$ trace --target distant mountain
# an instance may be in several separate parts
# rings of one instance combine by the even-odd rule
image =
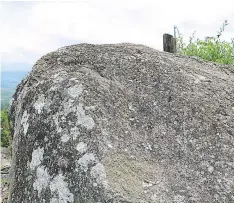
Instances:
[[[17,86],[21,81],[27,74],[29,72],[1,72],[1,107],[6,106],[8,106],[9,101],[13,95],[15,91]]]
[[[27,74],[29,72],[1,72],[1,88],[16,88],[16,87]]]

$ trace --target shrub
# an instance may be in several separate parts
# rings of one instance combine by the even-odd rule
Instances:
[[[1,111],[1,146],[4,147],[8,147],[11,143],[11,138],[9,128],[9,124],[7,112],[6,108],[3,108]]]
[[[234,38],[232,38],[230,42],[221,41],[220,38],[225,29],[225,28],[228,24],[226,20],[220,29],[220,31],[218,32],[216,37],[206,37],[205,40],[195,39],[195,31],[191,36],[187,45],[183,42],[183,38],[178,29],[177,30],[178,35],[177,42],[177,52],[182,55],[192,56],[196,56],[201,58],[207,61],[210,61],[223,64],[230,64],[234,65]]]

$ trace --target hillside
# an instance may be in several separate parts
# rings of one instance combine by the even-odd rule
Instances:
[[[17,86],[24,77],[26,76],[27,72],[22,72],[17,71],[13,72],[1,72],[1,108],[8,105],[9,101],[13,95],[15,91]]]

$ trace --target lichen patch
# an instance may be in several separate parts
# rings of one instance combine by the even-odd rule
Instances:
[[[61,140],[63,142],[67,142],[70,138],[70,136],[69,135],[65,133],[65,134],[62,135]]]
[[[90,171],[91,177],[95,179],[97,184],[101,184],[102,186],[107,187],[107,185],[106,174],[105,169],[103,165],[104,164],[98,163],[96,165],[91,168],[91,173]]]
[[[81,125],[85,127],[89,130],[91,130],[93,127],[94,129],[95,123],[92,117],[88,115],[86,115],[84,109],[83,110],[83,105],[81,102],[77,107],[76,111],[77,115],[77,124],[80,125]]]
[[[68,88],[68,90],[67,90],[69,95],[75,98],[80,96],[82,93],[83,89],[82,84],[81,84]]]
[[[36,167],[40,165],[43,159],[44,152],[44,148],[39,148],[35,150],[32,152],[32,159],[30,165],[30,169],[34,170]]]
[[[33,186],[34,190],[37,190],[38,192],[39,197],[43,188],[44,189],[49,185],[50,179],[51,178],[47,171],[47,169],[42,166],[43,167],[38,167],[37,170],[37,178],[35,182],[34,181]]]
[[[198,83],[202,81],[206,80],[206,77],[205,77],[201,75],[197,75],[197,77],[194,82],[195,83],[197,84]]]
[[[53,178],[50,176],[47,170],[44,166],[37,168],[37,174],[35,182],[33,184],[33,188],[38,191],[38,196],[40,196],[43,189],[45,189],[48,187],[49,187],[53,195],[52,199],[50,201],[51,203],[60,202],[58,203],[63,203],[74,202],[74,197],[72,193],[70,191],[68,187],[68,183],[65,182],[65,177],[60,174],[56,176]]]
[[[70,191],[68,187],[68,183],[67,183],[64,181],[65,177],[60,174],[59,174],[51,181],[50,186],[50,190],[53,192],[57,193],[57,197],[53,197],[52,199],[57,199],[57,202],[62,203],[74,202],[74,197],[72,193]]]
[[[70,113],[71,112],[76,112],[77,120],[77,125],[81,125],[88,129],[89,130],[93,129],[95,125],[95,123],[93,119],[90,115],[87,115],[84,109],[85,107],[83,103],[82,102],[83,98],[81,96],[83,90],[81,85],[69,89],[68,92],[72,98],[68,99],[68,101],[64,102],[63,107],[64,105],[64,114],[66,115]],[[79,95],[79,104],[77,105],[74,104],[74,97],[78,97]]]
[[[95,157],[93,153],[87,153],[81,157],[78,161],[77,163],[78,165],[81,169],[82,170],[85,172],[87,172],[89,165],[91,165],[95,163],[96,162]]]
[[[29,115],[26,110],[25,110],[22,117],[21,122],[22,126],[23,124],[24,135],[26,135],[29,125],[28,121],[29,117]]]
[[[74,126],[76,127],[70,129],[71,137],[72,135],[73,140],[76,140],[79,135],[80,135],[80,131],[78,127]]]
[[[45,100],[44,95],[40,95],[37,101],[35,102],[34,107],[37,111],[38,113],[39,114],[40,114],[45,104]]]
[[[76,148],[79,153],[85,153],[87,150],[87,144],[83,142],[80,142],[78,143]]]

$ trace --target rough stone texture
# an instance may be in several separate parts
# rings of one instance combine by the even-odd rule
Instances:
[[[7,201],[9,188],[10,182],[9,172],[11,163],[11,150],[10,148],[0,147],[1,152],[0,156],[1,164],[0,166],[1,170],[1,183],[0,188],[1,192],[0,197],[0,202],[2,203],[6,203]]]
[[[10,105],[9,112],[11,127],[11,132],[14,137],[11,176],[13,180],[10,190],[9,203],[102,203],[106,202],[119,203],[190,203],[194,202],[207,203],[219,202],[224,203],[234,202],[234,71],[233,67],[207,63],[187,57],[180,57],[172,54],[160,52],[141,45],[126,44],[108,45],[97,45],[81,44],[62,48],[46,55],[37,61],[29,75],[19,85]]]

